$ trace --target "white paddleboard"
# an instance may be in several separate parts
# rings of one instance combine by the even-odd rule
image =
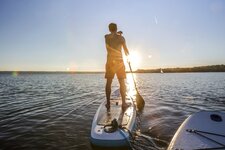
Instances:
[[[177,131],[172,139],[170,144],[168,148],[168,150],[183,150],[204,149],[223,149],[225,150],[225,113],[221,112],[203,111],[201,111],[190,116],[184,121]]]
[[[112,94],[110,102],[110,110],[108,113],[105,106],[106,102],[106,100],[103,101],[99,107],[95,115],[92,123],[91,134],[91,142],[94,146],[107,147],[118,147],[129,146],[128,139],[129,141],[129,133],[125,130],[118,129],[114,132],[110,133],[107,131],[105,126],[111,124],[112,120],[115,119],[117,120],[118,124],[125,128],[129,129],[131,131],[133,130],[135,126],[136,116],[136,107],[133,103],[131,97],[127,96],[126,98],[126,102],[127,104],[128,102],[129,106],[125,111],[122,111],[122,102],[120,94],[119,89],[112,93]]]

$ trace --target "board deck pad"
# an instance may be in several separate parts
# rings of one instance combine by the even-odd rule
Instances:
[[[121,101],[123,100],[119,99],[116,99],[118,100],[112,99],[114,100],[110,100],[110,110],[108,113],[105,107],[101,109],[102,113],[101,117],[99,118],[98,125],[107,125],[111,123],[113,119],[116,119],[118,122],[118,124],[125,125],[127,124],[130,118],[130,116],[123,112],[121,106],[122,102]]]
[[[125,111],[122,111],[122,99],[121,97],[119,87],[118,89],[114,91],[111,95],[110,104],[110,108],[109,112],[107,111],[106,106],[105,106],[107,102],[106,98],[103,99],[100,105],[97,110],[92,123],[91,134],[91,139],[90,137],[91,142],[94,146],[105,147],[113,148],[128,147],[130,146],[128,141],[130,134],[129,136],[129,131],[133,132],[137,119],[136,121],[136,107],[131,96],[127,91],[127,93],[125,101],[129,106]],[[116,119],[120,129],[121,125],[123,129],[125,127],[128,131],[123,131],[123,135],[120,130],[111,125],[113,119]],[[110,129],[110,125],[113,132],[107,132],[108,131],[104,129],[109,129],[109,131],[111,131]],[[107,127],[105,126],[108,125]]]

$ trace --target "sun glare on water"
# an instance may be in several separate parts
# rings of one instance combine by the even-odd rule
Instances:
[[[130,53],[128,57],[126,57],[126,55],[124,60],[128,60],[126,61],[130,62],[130,64],[133,72],[134,71],[135,71],[140,68],[141,58],[140,53],[137,51],[130,51]],[[136,80],[136,76],[135,73],[131,74],[133,73],[128,73],[127,76],[126,80],[127,82],[127,89],[128,87],[127,91],[130,96],[135,96],[136,94],[135,86],[134,84],[134,80]],[[129,64],[127,62],[125,64],[127,72],[128,71],[130,71]]]
[[[127,85],[127,89],[128,95],[132,96],[136,95],[135,85],[134,84],[134,80],[136,80],[136,76],[137,75],[133,74],[133,77],[131,73],[128,73],[126,79]]]

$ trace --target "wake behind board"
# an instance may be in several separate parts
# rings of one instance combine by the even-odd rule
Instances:
[[[221,149],[225,150],[225,113],[221,112],[220,112],[201,111],[190,116],[184,121],[177,131],[172,139],[170,144],[168,148],[168,150],[183,150],[204,149]]]
[[[114,131],[110,132],[106,129],[108,125],[110,127],[113,120],[116,120],[118,124],[130,130],[131,131],[134,129],[136,116],[136,108],[132,101],[131,97],[127,96],[126,98],[126,102],[127,104],[128,102],[129,106],[125,111],[122,111],[122,101],[120,95],[119,89],[112,93],[112,94],[110,102],[110,110],[108,113],[105,106],[106,102],[106,100],[103,101],[99,107],[95,115],[92,123],[91,136],[91,143],[96,146],[107,147],[119,147],[128,146],[129,144],[127,140],[129,139],[129,133],[124,130],[122,131],[121,129],[117,129]]]

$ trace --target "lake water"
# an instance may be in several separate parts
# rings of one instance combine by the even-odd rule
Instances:
[[[0,149],[73,149],[92,150],[89,140],[92,120],[95,113],[98,107],[102,101],[105,95],[104,90],[105,83],[104,74],[75,74],[57,73],[13,74],[2,74],[0,76]],[[166,73],[162,74],[135,74],[139,91],[145,100],[146,104],[144,109],[141,115],[140,130],[142,134],[161,140],[164,140],[169,143],[180,124],[191,114],[203,110],[210,110],[225,111],[225,73],[173,73],[169,74]],[[118,82],[114,78],[113,87],[114,91],[118,86]],[[165,149],[167,144],[158,145]]]

